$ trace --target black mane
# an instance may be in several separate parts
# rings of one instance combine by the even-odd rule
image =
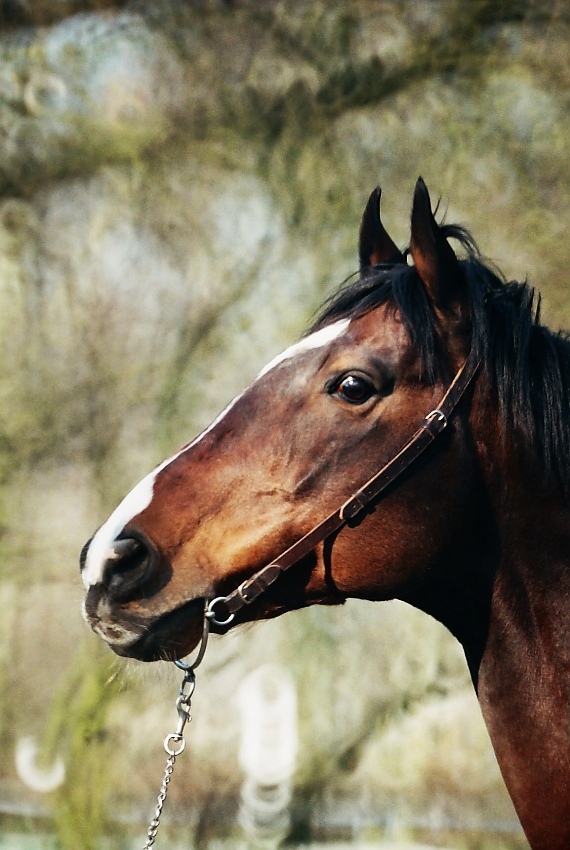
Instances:
[[[567,332],[554,333],[540,323],[540,298],[527,283],[507,282],[497,270],[493,270],[482,261],[476,244],[468,231],[456,225],[442,225],[441,231],[445,237],[459,240],[468,256],[459,262],[467,281],[472,313],[472,346],[481,357],[488,382],[497,399],[504,427],[504,434],[512,434],[535,453],[547,479],[557,479],[568,497],[570,493],[570,341]],[[398,310],[414,344],[418,347],[426,378],[430,383],[442,377],[435,317],[415,268],[402,264],[375,267],[356,279],[350,279],[326,301],[309,333],[342,318],[355,318],[383,304],[390,303]]]

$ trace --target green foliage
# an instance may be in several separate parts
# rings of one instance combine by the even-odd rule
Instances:
[[[108,730],[109,711],[119,690],[116,673],[108,652],[101,648],[97,651],[91,642],[78,651],[53,700],[44,739],[44,754],[48,759],[63,751],[66,758],[66,776],[64,784],[54,793],[53,802],[54,823],[60,847],[64,850],[95,850],[100,847],[100,836],[111,830],[117,838],[117,826],[110,811],[111,769],[115,752],[120,743],[114,740]]]

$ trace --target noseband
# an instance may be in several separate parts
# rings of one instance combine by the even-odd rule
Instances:
[[[450,417],[475,375],[480,365],[480,359],[472,350],[445,393],[438,406],[427,414],[418,429],[393,458],[389,461],[342,505],[268,565],[260,569],[227,596],[219,596],[209,602],[205,615],[210,624],[221,627],[230,625],[239,610],[255,601],[280,575],[314,550],[316,546],[357,516],[411,465],[445,429]]]

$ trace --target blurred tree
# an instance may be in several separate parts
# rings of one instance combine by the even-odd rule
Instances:
[[[70,762],[66,791],[55,800],[64,846],[87,846],[107,823],[106,799],[120,784],[123,760],[133,764],[131,801],[153,796],[161,765],[163,683],[150,673],[119,698],[104,658],[82,644],[75,553],[125,491],[153,465],[203,427],[274,353],[297,337],[324,296],[356,269],[356,236],[361,209],[372,186],[383,183],[385,220],[400,245],[407,244],[410,192],[419,172],[443,199],[448,219],[466,224],[509,277],[528,277],[543,290],[547,319],[555,325],[570,323],[570,289],[567,282],[570,175],[567,156],[570,14],[563,0],[488,0],[284,2],[203,0],[132,0],[128,2],[5,0],[0,5],[0,410],[0,597],[6,610],[0,637],[0,773],[11,778],[10,740],[22,706],[36,706],[25,676],[30,664],[46,676],[45,701],[57,691],[47,736],[47,750],[66,728]],[[365,635],[353,627],[355,612],[307,611],[240,637],[243,650],[202,681],[205,722],[195,744],[201,780],[182,764],[174,804],[195,793],[202,837],[210,834],[205,814],[212,789],[231,797],[237,787],[231,706],[218,695],[232,693],[238,678],[270,650],[290,661],[299,682],[304,728],[298,800],[326,799],[324,791],[373,787],[384,801],[407,796],[421,810],[438,781],[444,810],[456,813],[451,797],[458,794],[466,811],[476,798],[479,812],[508,810],[491,757],[482,758],[480,727],[462,742],[473,756],[459,783],[428,742],[435,737],[449,744],[461,722],[471,731],[474,718],[461,700],[467,677],[454,644],[426,619],[379,607],[366,616],[367,674],[350,678]],[[426,735],[425,755],[389,785],[383,767],[403,762],[399,741]],[[129,704],[144,693],[138,719],[146,731],[141,739],[129,734]],[[211,743],[224,736],[225,764],[213,763]],[[58,644],[57,674],[45,661],[46,642]],[[108,742],[119,733],[127,742],[118,755]],[[65,599],[65,616],[53,618],[54,600]],[[433,719],[433,704],[447,723],[443,732]],[[149,743],[158,733],[156,754],[149,755]]]
[[[120,846],[120,830],[113,816],[109,771],[121,742],[112,739],[108,727],[109,711],[119,690],[116,666],[102,649],[94,652],[91,644],[87,653],[84,648],[78,652],[60,684],[52,706],[44,740],[44,757],[49,761],[63,753],[65,757],[66,769],[65,781],[54,794],[54,819],[59,845],[63,850],[96,850],[100,845],[101,834],[112,834],[115,840],[113,846]]]

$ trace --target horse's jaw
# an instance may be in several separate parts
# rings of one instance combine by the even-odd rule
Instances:
[[[111,612],[105,602],[95,604],[89,593],[83,605],[83,615],[87,623],[110,647],[119,656],[130,657],[140,661],[149,662],[160,660],[174,660],[182,658],[189,654],[199,642],[202,634],[205,602],[202,598],[192,599],[165,613],[151,616],[133,615],[132,611],[127,614],[116,608]]]

